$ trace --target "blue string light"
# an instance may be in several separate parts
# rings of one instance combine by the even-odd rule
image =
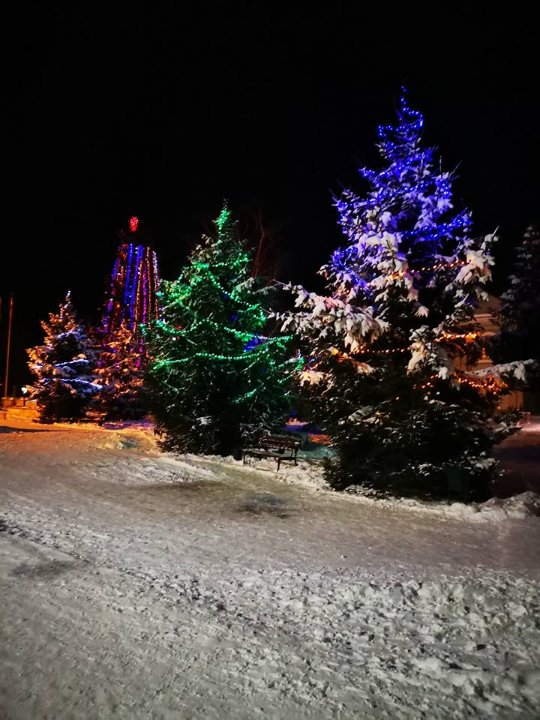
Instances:
[[[328,269],[339,277],[346,274],[348,282],[360,292],[367,291],[370,281],[378,272],[374,261],[370,277],[370,254],[375,262],[377,253],[367,248],[363,239],[387,232],[397,237],[400,252],[405,253],[410,268],[432,264],[451,254],[458,238],[465,239],[472,223],[470,213],[465,210],[452,213],[452,174],[437,169],[433,148],[422,148],[421,144],[424,122],[422,114],[409,107],[404,90],[398,110],[398,123],[378,126],[378,149],[387,167],[379,171],[363,168],[358,171],[371,188],[367,195],[361,198],[348,189],[335,202],[341,228],[351,244],[334,252]],[[363,260],[361,268],[354,268],[354,259]]]

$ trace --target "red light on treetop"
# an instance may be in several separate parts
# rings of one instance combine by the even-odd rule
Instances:
[[[139,220],[136,216],[134,216],[130,218],[129,222],[129,226],[130,232],[136,232],[138,228]]]

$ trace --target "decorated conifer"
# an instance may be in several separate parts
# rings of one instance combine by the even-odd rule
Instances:
[[[243,442],[258,432],[281,426],[288,413],[287,385],[294,363],[287,354],[288,337],[262,334],[269,325],[265,305],[269,289],[250,274],[251,254],[240,239],[229,209],[225,206],[215,222],[216,237],[204,237],[202,243],[193,251],[177,281],[162,282],[158,297],[161,310],[160,318],[150,326],[148,337],[149,362],[147,380],[151,408],[159,428],[165,432],[163,446],[183,452],[227,454],[236,452]]]
[[[513,271],[508,280],[508,287],[501,297],[502,304],[495,318],[500,326],[500,332],[494,339],[491,355],[501,363],[517,360],[530,361],[531,368],[527,375],[527,386],[538,394],[540,388],[540,233],[537,227],[531,225],[527,229],[521,243],[517,248]]]
[[[143,380],[145,356],[141,338],[138,333],[130,328],[128,322],[123,321],[118,328],[111,329],[98,339],[97,357],[95,375],[101,389],[94,397],[92,404],[92,418],[101,421],[116,421],[140,419],[146,414],[143,399]]]
[[[36,400],[41,422],[67,421],[71,422],[83,419],[92,396],[100,389],[93,375],[93,356],[84,327],[76,318],[69,291],[64,301],[60,305],[58,313],[50,313],[48,321],[40,322],[45,336],[43,344],[28,350],[30,371],[37,377],[31,391],[31,397]]]
[[[497,405],[506,385],[497,370],[481,373],[470,370],[482,353],[483,337],[474,317],[478,301],[483,298],[493,262],[490,252],[491,234],[480,240],[471,239],[471,214],[453,209],[452,174],[441,169],[432,149],[422,147],[423,118],[401,98],[396,125],[380,126],[378,146],[384,169],[359,171],[370,190],[362,198],[350,189],[334,200],[346,242],[320,271],[327,283],[327,295],[318,295],[296,286],[298,312],[287,315],[283,327],[295,327],[311,360],[311,369],[303,374],[305,395],[310,399],[313,417],[331,437],[335,454],[326,464],[327,479],[339,490],[358,483],[374,490],[428,497],[457,496],[468,498],[485,497],[499,469],[491,453],[492,445],[511,431],[509,425],[498,416]],[[507,366],[508,373],[520,368]]]

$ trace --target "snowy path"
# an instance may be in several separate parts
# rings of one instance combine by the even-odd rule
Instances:
[[[177,460],[157,454],[151,438],[142,432],[35,426],[29,423],[4,421],[0,438],[0,717],[13,718],[466,718],[534,718],[540,698],[540,626],[538,613],[540,580],[540,519],[462,520],[404,509],[367,505],[346,497],[281,483],[273,474],[209,460]]]

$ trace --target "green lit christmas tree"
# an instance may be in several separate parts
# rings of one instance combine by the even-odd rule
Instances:
[[[263,287],[260,279],[251,277],[251,254],[238,236],[236,225],[225,205],[215,223],[216,237],[204,237],[202,242],[192,253],[178,280],[162,282],[159,294],[161,313],[147,333],[149,356],[147,383],[150,403],[158,428],[164,432],[163,446],[174,451],[225,455],[237,452],[243,443],[260,432],[280,427],[289,414],[288,381],[297,364],[287,351],[289,336],[267,334],[268,313],[265,309],[269,288]]]

